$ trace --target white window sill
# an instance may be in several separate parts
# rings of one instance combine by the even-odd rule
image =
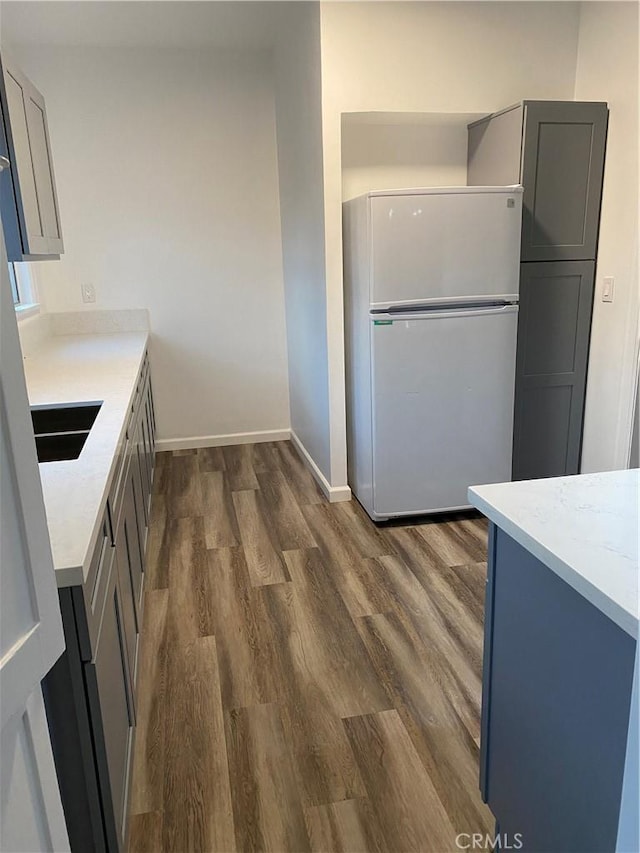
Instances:
[[[28,303],[26,304],[20,304],[15,306],[16,316],[18,322],[32,316],[36,315],[40,313],[40,303]]]

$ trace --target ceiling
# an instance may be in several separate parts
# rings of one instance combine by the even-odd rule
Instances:
[[[281,4],[263,1],[237,0],[230,2],[208,2],[204,0],[82,0],[7,0],[0,1],[0,37],[4,43],[32,45],[147,46],[178,47],[215,46],[228,49],[267,48],[274,43]]]

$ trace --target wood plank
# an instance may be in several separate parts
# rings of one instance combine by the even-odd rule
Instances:
[[[253,467],[252,462],[252,449],[251,445],[239,445],[237,446],[224,446],[223,452],[229,484],[232,491],[240,491],[245,490],[258,489],[259,487]]]
[[[258,586],[286,582],[290,580],[288,571],[272,526],[269,520],[262,496],[258,491],[247,490],[233,492],[233,501],[252,586]]]
[[[475,561],[475,550],[470,551],[454,532],[454,528],[450,524],[433,522],[433,523],[417,525],[414,529],[425,541],[440,561],[447,566],[460,565]]]
[[[252,445],[252,466],[256,474],[277,471],[281,469],[278,447],[279,442],[262,442]]]
[[[218,446],[198,448],[198,463],[200,472],[209,472],[222,471],[226,470],[226,465],[223,452],[223,448]]]
[[[470,611],[481,626],[484,621],[484,609],[486,589],[487,566],[486,562],[480,562],[457,566],[452,566],[451,570],[457,577],[460,583],[469,590],[470,596],[464,598]]]
[[[457,832],[493,832],[494,818],[481,800],[478,784],[478,748],[450,702],[447,690],[443,687],[442,666],[437,654],[407,620],[403,620],[395,613],[366,617],[361,620],[361,629],[371,656],[418,754],[449,817]]]
[[[161,493],[155,492],[155,484],[151,505],[152,509],[149,530],[147,536],[146,563],[145,568],[145,585],[147,589],[167,589],[169,581],[169,557],[171,548],[170,523],[166,507],[166,496]]]
[[[203,502],[204,525],[206,546],[209,549],[236,546],[240,544],[240,536],[231,493],[225,473],[221,471],[208,471],[200,474]]]
[[[344,724],[358,762],[367,793],[389,850],[441,853],[446,850],[455,850],[456,833],[396,710],[388,710],[377,714],[347,718]],[[411,815],[410,820],[402,818]]]
[[[173,519],[198,516],[202,515],[202,498],[198,466],[198,460],[196,454],[189,454],[180,456],[173,456],[170,463],[169,482],[167,490],[167,500],[166,504],[168,516]]]
[[[214,634],[212,604],[215,592],[212,586],[205,542],[203,518],[199,517],[174,519],[171,523],[169,534],[171,542],[169,565],[168,633],[171,643],[188,643],[199,638]]]
[[[383,590],[375,583],[371,568],[357,547],[353,537],[345,536],[344,527],[339,522],[330,505],[326,504],[304,505],[302,509],[311,531],[320,549],[325,566],[332,576],[335,584],[351,616],[355,618],[386,610],[390,605]]]
[[[172,454],[169,450],[164,452],[156,452],[155,457],[155,462],[154,483],[153,487],[155,493],[163,494],[167,494],[169,485],[170,477]]]
[[[237,849],[243,851],[255,850],[270,851],[309,851],[310,847],[300,800],[298,784],[288,749],[288,737],[285,733],[277,704],[267,704],[248,708],[234,709],[225,714],[226,734],[233,801]]]
[[[250,585],[248,568],[241,548],[221,549],[207,553],[212,587],[215,591],[212,602],[223,708],[226,710],[271,702],[279,698],[278,682],[274,675],[273,653],[271,631],[267,621],[263,600]]]
[[[278,471],[261,473],[257,476],[266,509],[271,520],[280,549],[284,551],[308,548],[314,548],[316,543],[283,474]]]
[[[377,853],[387,853],[388,849],[383,839],[370,803],[367,799],[361,798],[305,808],[305,817],[313,853]]]
[[[162,813],[158,811],[134,814],[130,817],[129,832],[129,843],[128,847],[129,853],[158,853],[162,848]]]
[[[391,553],[392,549],[382,533],[374,525],[356,500],[352,500],[329,505],[329,509],[336,518],[345,538],[350,539],[356,552],[362,557],[366,558],[383,556]]]
[[[279,601],[282,606],[278,614],[278,624],[288,632],[288,647],[297,646],[292,662],[297,671],[295,677],[305,682],[313,682],[317,691],[324,693],[327,702],[336,718],[369,713],[392,707],[388,696],[380,684],[363,643],[349,615],[331,576],[327,571],[318,549],[286,552],[285,557],[293,583],[292,590],[275,590],[274,595],[280,595]]]
[[[285,476],[297,500],[300,505],[327,503],[326,498],[309,470],[301,458],[291,441],[278,442],[276,448],[279,456],[281,469]]]
[[[468,657],[478,677],[480,676],[482,664],[482,626],[473,615],[470,604],[473,600],[473,594],[468,589],[442,560],[418,529],[390,528],[387,533],[400,557],[409,565],[438,611],[445,626],[446,632],[455,639]]]
[[[278,678],[278,695],[284,727],[290,742],[301,798],[304,805],[314,805],[363,795],[364,791],[350,746],[340,719],[335,709],[339,701],[315,675],[320,670],[313,660],[314,643],[309,631],[300,622],[300,606],[295,596],[295,583],[261,587],[259,593],[264,599],[267,617],[272,633],[273,666]],[[305,634],[304,640],[298,633],[302,627]],[[322,654],[322,649],[316,648],[316,655]]]
[[[220,697],[215,638],[206,637],[171,649],[168,667],[166,713],[166,734],[163,805],[162,849],[176,851],[198,850],[203,851],[235,851],[233,814],[223,715]]]
[[[477,624],[470,614],[465,615],[461,628],[451,627],[443,610],[439,585],[431,583],[431,575],[438,573],[439,567],[428,562],[424,566],[423,541],[417,532],[410,529],[393,529],[401,534],[398,539],[399,547],[404,553],[402,561],[411,566],[411,573],[415,576],[424,592],[423,597],[412,593],[410,605],[396,612],[403,619],[410,622],[417,633],[434,652],[434,661],[440,671],[439,680],[450,702],[474,741],[479,742],[479,725],[481,694],[481,674],[478,670],[477,661],[482,655],[482,636],[466,637],[463,644],[459,633],[465,630],[468,623]],[[391,558],[380,558],[386,561]]]
[[[144,623],[140,639],[140,657],[138,665],[137,712],[136,742],[133,768],[130,810],[133,815],[160,812],[163,806],[163,794],[165,731],[167,644],[166,624],[168,601],[168,589],[145,591]]]

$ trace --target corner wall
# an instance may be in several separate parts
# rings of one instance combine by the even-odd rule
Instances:
[[[638,158],[638,78],[639,68],[638,45],[638,5],[634,2],[583,2],[581,6],[575,96],[577,100],[607,101],[610,109],[599,242],[596,270],[596,282],[588,373],[582,460],[582,472],[589,472],[625,468],[628,463],[636,377],[638,337],[638,315],[640,300],[638,274],[638,197],[639,181]],[[615,280],[613,303],[602,303],[603,276],[613,276]]]
[[[151,352],[160,439],[187,447],[194,438],[203,443],[218,443],[288,435],[289,423],[288,384],[276,149],[273,69],[271,53],[252,50],[225,51],[218,48],[15,47],[18,60],[46,98],[65,248],[61,261],[39,263],[38,272],[40,295],[48,312],[100,309],[149,308],[152,337]],[[98,298],[92,307],[81,303],[80,288],[84,282],[94,284]]]
[[[323,166],[321,112],[320,12],[318,3],[282,3],[280,34],[275,52],[277,137],[282,245],[286,314],[290,410],[292,432],[313,462],[321,479],[329,486],[346,486],[346,476],[340,483],[332,480],[329,398],[323,192]]]

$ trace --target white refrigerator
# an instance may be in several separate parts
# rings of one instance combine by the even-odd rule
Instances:
[[[521,186],[433,188],[372,192],[343,204],[349,484],[373,520],[468,508],[467,488],[471,485],[511,480],[512,439],[522,200]]]

